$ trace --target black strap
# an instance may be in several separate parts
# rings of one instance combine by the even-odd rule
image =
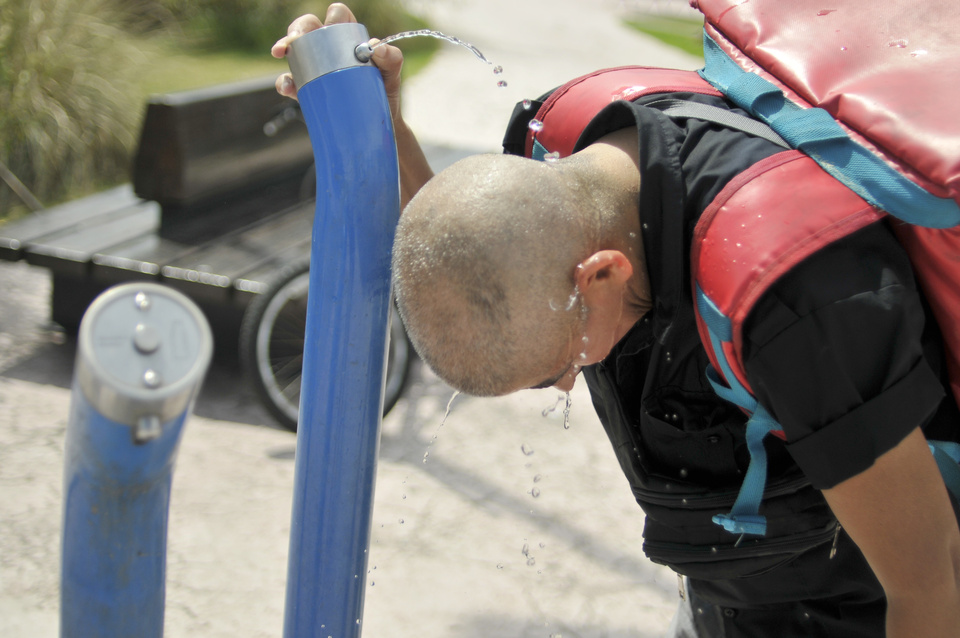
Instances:
[[[675,118],[692,118],[715,123],[767,140],[784,148],[790,148],[789,144],[768,126],[762,122],[729,110],[707,104],[671,98],[666,98],[645,104],[645,106],[654,107],[661,111],[667,116]]]

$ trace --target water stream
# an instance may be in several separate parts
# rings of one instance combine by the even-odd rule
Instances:
[[[481,61],[493,67],[493,73],[499,77],[503,72],[502,66],[494,65],[477,47],[454,36],[448,35],[438,31],[426,29],[421,29],[402,32],[385,37],[372,47],[366,44],[359,45],[356,50],[357,58],[364,62],[368,61],[376,48],[403,39],[415,37],[429,37],[439,39],[465,48],[471,52]],[[498,87],[503,88],[507,86],[507,82],[500,78],[497,83]]]

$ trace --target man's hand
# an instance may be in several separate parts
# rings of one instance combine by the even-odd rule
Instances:
[[[887,637],[954,638],[960,634],[960,533],[943,481],[921,431],[918,427],[896,447],[878,458],[873,467],[823,492],[838,519],[861,550],[883,587],[888,600]]]
[[[357,19],[349,8],[341,3],[334,3],[328,7],[324,22],[315,15],[309,14],[299,17],[288,26],[287,35],[277,41],[271,49],[271,55],[276,58],[282,58],[286,56],[290,44],[301,35],[328,25],[346,23],[356,23]],[[403,61],[402,51],[390,45],[374,47],[371,62],[381,71],[394,122],[400,118],[400,73]],[[276,86],[279,93],[295,100],[297,88],[290,73],[285,73],[277,78]],[[378,44],[379,40],[373,39],[368,43],[372,46]]]
[[[392,45],[375,46],[380,41],[374,38],[368,42],[373,48],[372,63],[379,69],[382,76],[394,127],[399,163],[401,194],[401,207],[405,205],[434,174],[414,134],[402,119],[400,95],[402,52]],[[275,58],[285,58],[290,43],[305,33],[318,29],[326,25],[358,22],[350,9],[341,2],[329,5],[323,23],[317,16],[310,14],[299,17],[289,25],[286,36],[277,41],[270,50]],[[279,76],[276,82],[277,91],[283,95],[297,100],[297,88],[290,72]]]

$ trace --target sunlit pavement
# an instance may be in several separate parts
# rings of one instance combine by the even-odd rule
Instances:
[[[568,429],[554,390],[530,391],[499,399],[455,398],[445,423],[442,418],[453,392],[421,367],[406,394],[384,421],[362,627],[367,637],[650,637],[663,635],[676,603],[676,578],[670,571],[647,562],[640,551],[643,516],[632,498],[580,381],[573,393]],[[282,635],[295,436],[274,426],[264,410],[238,386],[235,365],[216,363],[184,434],[176,466],[169,525],[166,636],[249,637]],[[403,101],[410,123],[427,142],[496,152],[507,116],[517,100],[535,96],[575,75],[605,66],[641,64],[696,68],[697,62],[619,26],[615,15],[621,3],[566,0],[438,0],[419,3],[437,29],[475,44],[503,72],[499,77],[467,51],[445,44],[435,61],[408,85]],[[47,325],[49,284],[46,270],[4,262],[0,264],[0,511],[0,635],[12,638],[57,637],[62,461],[74,343]]]

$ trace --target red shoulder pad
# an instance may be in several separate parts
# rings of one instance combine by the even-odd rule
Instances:
[[[632,101],[644,95],[669,92],[688,92],[720,96],[720,92],[698,76],[697,72],[634,66],[627,66],[599,70],[572,80],[555,90],[540,108],[535,118],[542,126],[528,129],[524,153],[526,157],[532,157],[535,140],[550,152],[557,152],[561,158],[571,155],[582,132],[593,118],[607,105],[618,100]]]

